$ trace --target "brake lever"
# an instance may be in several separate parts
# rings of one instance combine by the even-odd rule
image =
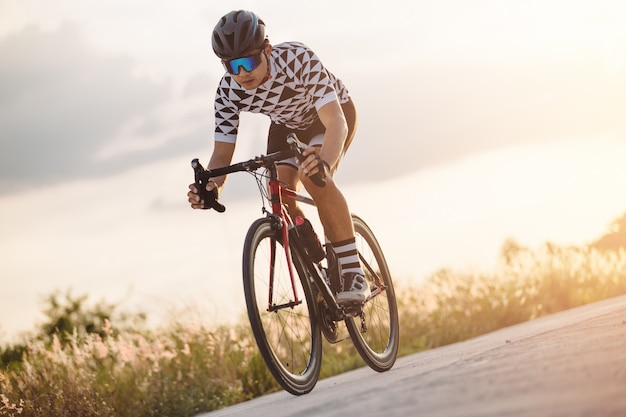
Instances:
[[[307,145],[303,143],[297,138],[296,134],[292,132],[288,134],[287,138],[287,142],[292,150],[294,151],[296,159],[301,163],[305,160],[302,154],[305,149],[307,149]],[[326,176],[324,171],[318,171],[316,174],[309,177],[313,183],[319,187],[326,187]]]
[[[212,208],[218,212],[223,213],[225,210],[225,206],[218,202],[218,193],[216,188],[210,191],[205,188],[208,182],[208,178],[204,178],[203,174],[205,171],[198,159],[196,158],[192,160],[191,165],[194,171],[195,185],[198,191],[198,194],[203,202],[203,208],[208,209]]]

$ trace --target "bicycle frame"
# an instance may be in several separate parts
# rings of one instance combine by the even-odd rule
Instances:
[[[297,278],[294,274],[294,264],[290,247],[295,246],[300,254],[306,255],[306,251],[298,236],[292,220],[283,202],[283,197],[292,199],[312,206],[316,205],[313,199],[286,187],[278,178],[276,162],[293,156],[296,150],[282,151],[229,166],[205,171],[196,158],[192,162],[199,190],[203,189],[205,185],[211,178],[236,172],[245,171],[252,172],[263,167],[269,171],[269,180],[268,184],[269,194],[268,199],[271,206],[271,212],[264,209],[268,217],[272,220],[276,231],[279,232],[284,244],[285,254],[289,269],[294,300],[288,303],[277,305],[273,305],[272,293],[275,261],[276,261],[276,242],[274,242],[271,252],[270,290],[267,311],[274,311],[284,308],[291,308],[301,303],[301,299],[295,284]],[[322,266],[311,261],[307,257],[304,263],[307,271],[297,271],[302,273],[307,272],[329,308],[334,314],[334,320],[341,320],[354,315],[355,311],[350,307],[340,307],[324,276]],[[364,267],[375,277],[376,287],[366,302],[386,290],[381,278],[359,252],[359,257]],[[210,199],[211,195],[202,195],[206,199]],[[217,209],[213,204],[209,206]],[[295,140],[301,146],[305,146],[300,143]]]
[[[293,222],[283,203],[283,197],[290,198],[309,205],[315,206],[315,202],[310,198],[284,186],[282,182],[278,179],[276,166],[272,165],[269,169],[269,198],[272,208],[272,212],[267,215],[276,221],[275,225],[280,228],[283,241],[285,244],[283,245],[290,273],[290,278],[293,291],[294,301],[289,303],[277,306],[272,306],[273,270],[270,273],[270,293],[268,297],[268,307],[267,311],[274,311],[283,308],[292,307],[300,303],[296,284],[295,286],[294,265],[290,248],[294,244],[300,253],[306,253],[301,243],[297,237],[292,239],[289,238],[296,236]],[[339,311],[340,309],[331,290],[323,276],[320,266],[315,264],[307,259],[305,265],[314,283],[327,304],[335,311]],[[274,263],[276,254],[275,251],[276,245],[274,244],[271,251],[272,263]],[[290,230],[295,232],[289,233]]]
[[[338,322],[344,322],[347,331],[361,357],[372,369],[381,372],[391,369],[396,359],[399,341],[399,330],[397,308],[392,280],[382,250],[369,226],[359,216],[351,215],[359,257],[372,293],[365,303],[350,303],[339,305],[335,298],[340,270],[339,263],[330,245],[326,245],[326,260],[314,261],[308,254],[304,238],[288,212],[288,205],[283,203],[289,199],[309,205],[317,206],[311,198],[291,189],[279,180],[277,163],[293,156],[302,157],[306,146],[290,135],[287,139],[290,148],[224,167],[205,170],[196,158],[192,161],[195,177],[195,186],[203,208],[223,212],[226,208],[218,201],[218,194],[207,186],[212,179],[236,172],[249,172],[255,176],[263,201],[262,208],[265,216],[254,221],[248,230],[244,244],[242,269],[245,299],[252,331],[263,360],[278,383],[291,394],[300,395],[310,392],[319,378],[322,356],[322,339],[335,344],[345,339]],[[310,178],[314,184],[321,187],[326,186],[326,177],[316,174]],[[261,168],[265,169],[265,173],[256,173]],[[281,253],[279,246],[283,247],[285,254]]]

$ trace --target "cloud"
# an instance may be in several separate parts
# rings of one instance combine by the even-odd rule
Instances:
[[[336,48],[336,37],[314,41],[330,70],[345,82],[354,97],[359,113],[359,130],[338,175],[345,182],[367,181],[397,176],[487,150],[523,143],[608,134],[626,138],[626,126],[621,115],[624,101],[624,37],[617,34],[594,35],[591,23],[583,30],[565,38],[541,31],[528,38],[523,26],[510,28],[505,37],[490,43],[491,31],[485,30],[466,39],[457,33],[447,35],[449,26],[419,38],[407,62],[373,58],[364,65],[360,37],[354,37],[347,47]],[[135,77],[137,62],[128,57],[99,55],[87,43],[79,27],[69,22],[50,32],[31,26],[0,40],[0,194],[25,186],[55,183],[83,177],[116,173],[134,166],[185,153],[206,159],[211,147],[212,126],[211,101],[219,75],[218,64],[207,68],[205,73],[197,67],[177,95],[171,83]],[[265,151],[266,127],[244,121],[237,151],[260,144],[242,158]],[[389,35],[380,37],[381,46],[388,44]]]
[[[134,119],[148,116],[160,105],[171,98],[172,93],[170,85],[133,77],[133,62],[129,58],[100,56],[89,48],[75,24],[65,23],[56,30],[47,32],[32,25],[0,41],[0,166],[0,193],[35,184],[49,184],[80,177],[107,174],[131,165],[133,161],[126,154],[116,158],[98,159],[97,154],[120,129]],[[141,158],[155,158],[153,150]]]
[[[545,143],[562,139],[573,140],[601,135],[610,135],[626,140],[626,123],[622,113],[626,102],[626,90],[622,87],[626,69],[613,72],[601,60],[602,52],[582,47],[569,50],[546,52],[540,49],[510,52],[511,56],[500,60],[496,57],[475,62],[462,61],[434,62],[414,68],[401,69],[390,75],[372,74],[368,77],[340,76],[354,96],[359,115],[359,128],[342,168],[345,179],[353,180],[358,174],[364,180],[403,175],[424,168],[464,158],[476,153],[528,143]]]

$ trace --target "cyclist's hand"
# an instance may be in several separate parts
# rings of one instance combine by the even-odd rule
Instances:
[[[204,203],[198,193],[198,188],[197,190],[196,184],[193,183],[189,185],[189,190],[191,190],[187,193],[188,199],[188,201],[193,209],[203,209],[204,207]]]
[[[300,162],[300,166],[306,176],[310,178],[314,184],[321,187],[325,186],[326,180],[330,172],[330,168],[327,162],[321,159],[315,147],[309,147],[302,152],[303,160]]]
[[[222,212],[225,210],[224,206],[217,202],[218,194],[217,185],[211,181],[206,186],[206,191],[203,193],[199,192],[197,184],[193,183],[189,185],[189,191],[187,194],[189,203],[193,209],[207,209],[214,208],[217,212]]]

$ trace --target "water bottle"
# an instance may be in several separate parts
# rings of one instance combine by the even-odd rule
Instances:
[[[313,262],[320,262],[325,256],[325,252],[309,220],[301,217],[302,216],[297,216],[295,220],[297,231],[302,241],[309,256]]]

